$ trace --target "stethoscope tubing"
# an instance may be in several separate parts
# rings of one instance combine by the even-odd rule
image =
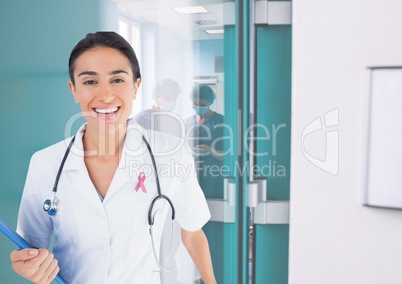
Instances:
[[[70,142],[66,151],[64,155],[58,171],[53,188],[53,192],[55,193],[57,192],[57,188],[60,177],[66,160],[68,156],[72,146],[74,143],[76,136],[74,135]]]
[[[152,150],[148,142],[144,136],[142,136],[142,138],[147,148],[150,155],[153,166],[155,172],[155,176],[157,188],[158,195],[153,199],[149,207],[148,214],[148,222],[149,226],[151,226],[155,223],[152,217],[152,213],[154,205],[158,199],[165,199],[169,204],[172,210],[172,220],[176,219],[175,218],[175,209],[172,202],[169,197],[166,196],[161,193],[161,189],[159,179],[159,177],[155,160]]]

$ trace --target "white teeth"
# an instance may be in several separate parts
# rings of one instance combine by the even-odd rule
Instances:
[[[108,109],[100,109],[96,108],[95,111],[98,113],[104,114],[113,113],[117,111],[119,109],[116,107]]]

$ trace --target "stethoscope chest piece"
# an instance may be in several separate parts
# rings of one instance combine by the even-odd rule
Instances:
[[[43,210],[47,212],[48,214],[52,216],[56,214],[58,211],[60,207],[60,203],[58,199],[55,195],[55,193],[53,193],[51,198],[44,201],[43,206]]]

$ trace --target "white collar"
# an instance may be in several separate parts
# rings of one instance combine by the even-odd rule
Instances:
[[[148,152],[148,151],[142,140],[143,135],[145,130],[133,119],[129,119],[127,122],[127,130],[122,154],[121,159],[119,164],[119,168],[125,168],[130,158],[137,158]],[[83,141],[82,139],[87,128],[87,123],[84,123],[78,130],[75,136],[75,140],[72,146],[64,166],[63,170],[80,170],[84,164],[84,155],[90,155],[90,153],[84,153]],[[72,137],[65,140],[67,146],[71,142]]]

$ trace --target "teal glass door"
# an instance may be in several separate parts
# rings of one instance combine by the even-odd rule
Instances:
[[[250,37],[250,68],[252,76],[249,77],[250,87],[249,99],[252,116],[248,126],[254,128],[253,137],[250,148],[255,150],[247,156],[252,169],[248,178],[248,209],[250,213],[250,244],[249,244],[251,275],[248,283],[267,283],[284,284],[288,283],[289,222],[290,170],[291,112],[291,2],[256,2],[249,5],[250,13],[249,25]],[[274,15],[267,12],[274,10],[278,13]]]
[[[291,127],[291,28],[287,26],[275,26],[273,27],[262,27],[257,29],[257,108],[256,114],[257,122],[265,127],[257,130],[257,136],[264,137],[268,128],[270,136],[270,141],[257,143],[257,152],[268,154],[256,157],[256,165],[260,170],[259,177],[264,177],[267,182],[266,195],[268,200],[284,201],[289,200],[290,190],[290,149]],[[289,224],[255,224],[255,283],[288,283],[288,258]]]

